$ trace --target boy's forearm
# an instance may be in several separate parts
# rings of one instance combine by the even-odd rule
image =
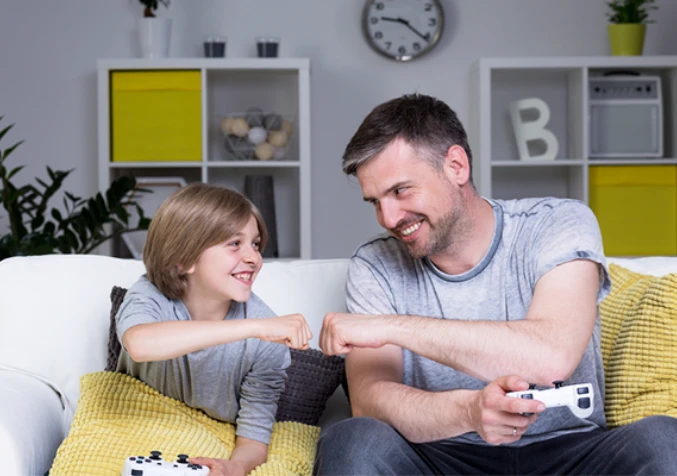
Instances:
[[[238,436],[236,439],[235,447],[231,455],[230,461],[242,464],[244,470],[244,474],[248,474],[256,467],[266,462],[268,453],[268,445],[258,441]]]
[[[122,344],[135,362],[142,362],[166,360],[182,356],[195,351],[222,344],[233,342],[256,336],[256,320],[246,320],[204,321],[177,321],[142,324],[129,328],[122,337]]]

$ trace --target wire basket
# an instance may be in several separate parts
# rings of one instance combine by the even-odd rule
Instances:
[[[233,113],[217,116],[220,129],[224,137],[224,146],[227,160],[254,160],[258,161],[279,160],[288,160],[291,141],[293,137],[294,117],[290,115],[279,114],[275,112],[265,112],[258,108],[252,108],[244,113]]]

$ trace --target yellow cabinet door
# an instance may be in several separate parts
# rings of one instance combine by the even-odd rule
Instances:
[[[201,80],[200,71],[183,71],[115,71],[111,73],[111,142],[113,162],[181,161],[202,161],[201,120]]]
[[[590,166],[590,206],[595,213],[600,225],[606,256],[616,256],[677,255],[677,166],[669,165],[648,165],[644,166]]]

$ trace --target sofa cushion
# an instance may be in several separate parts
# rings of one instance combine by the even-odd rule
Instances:
[[[293,421],[313,425],[317,425],[328,400],[334,392],[345,380],[345,372],[344,359],[339,356],[327,357],[320,350],[312,349],[302,351],[291,349],[291,363],[287,371],[287,378],[284,389],[279,399],[276,421]],[[121,351],[121,346],[117,337],[115,317],[127,291],[125,288],[114,286],[110,295],[111,303],[108,351],[108,362],[106,370],[116,371],[118,358]]]
[[[677,274],[670,274],[660,277],[650,276],[634,272],[613,263],[609,267],[613,289],[600,305],[600,312],[602,328],[602,352],[605,369],[606,396],[605,405],[607,424],[610,428],[630,423],[650,415],[661,414],[677,417]]]
[[[141,381],[124,374],[104,371],[84,375],[81,380],[81,396],[69,434],[58,450],[49,476],[105,475],[119,476],[127,457],[135,455],[149,455],[152,450],[162,451],[164,460],[171,461],[179,454],[220,458],[229,458],[235,444],[235,429],[233,425],[215,420],[177,400],[162,395]],[[255,476],[289,474],[311,474],[319,428],[294,422],[275,423],[269,447],[268,461],[250,473]]]

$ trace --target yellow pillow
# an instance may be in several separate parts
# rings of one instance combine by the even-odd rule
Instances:
[[[59,448],[49,476],[101,475],[120,476],[126,458],[133,455],[148,455],[153,450],[161,450],[165,459],[171,461],[180,453],[196,456],[228,458],[234,448],[235,430],[233,425],[212,419],[202,412],[161,394],[137,379],[117,372],[95,372],[81,378],[81,395],[69,434]],[[320,427],[293,422],[275,423],[269,447],[268,461],[250,473],[255,476],[274,475],[311,475]]]
[[[612,290],[600,305],[602,332],[601,346],[605,371],[606,401],[605,406],[607,425],[611,428],[627,424],[651,415],[668,415],[677,417],[677,274],[671,274],[660,277],[649,276],[633,272],[615,264],[610,264]]]

